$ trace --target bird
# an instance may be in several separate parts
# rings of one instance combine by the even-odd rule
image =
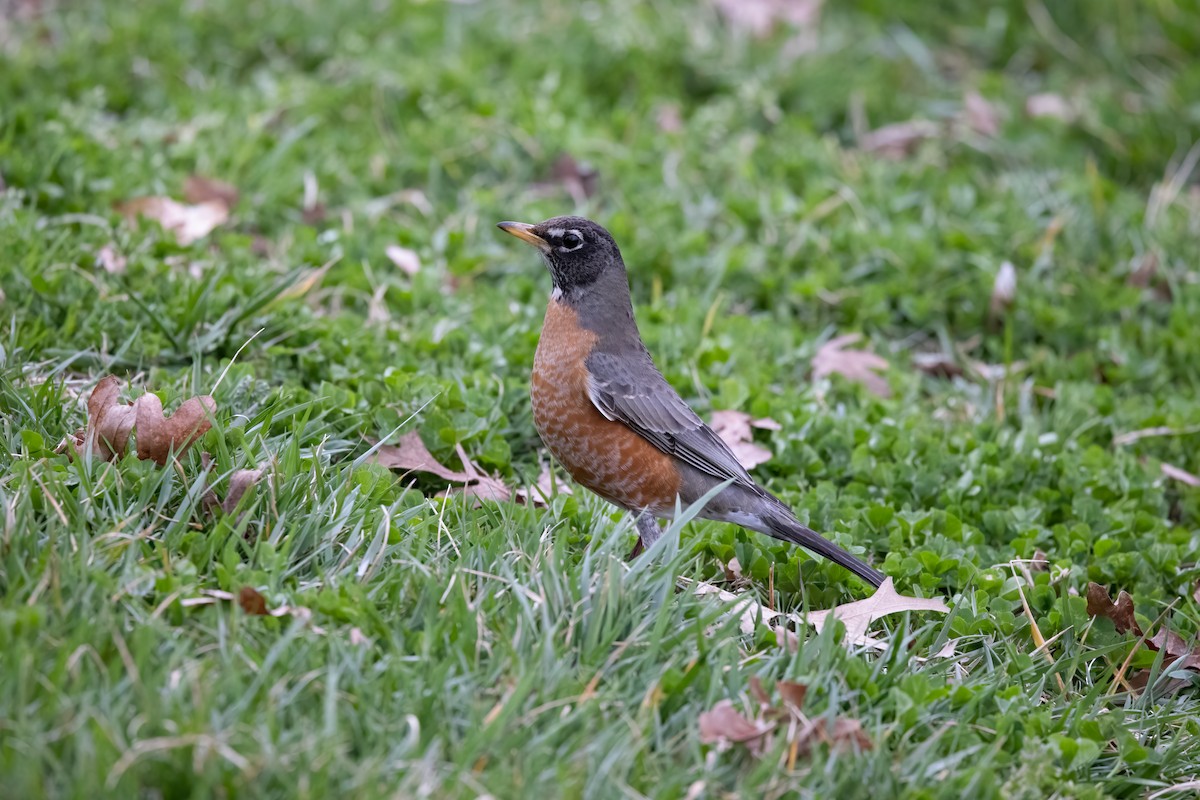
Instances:
[[[657,520],[672,518],[679,504],[687,508],[724,483],[728,484],[708,500],[697,516],[737,525],[804,548],[841,566],[876,588],[884,581],[885,575],[798,521],[789,506],[755,482],[728,446],[679,395],[655,365],[636,324],[625,263],[614,237],[601,225],[581,216],[557,216],[535,224],[508,221],[497,223],[501,230],[536,248],[550,273],[553,284],[530,378],[534,425],[546,447],[577,483],[634,515],[639,538],[630,558],[652,545],[663,534]]]

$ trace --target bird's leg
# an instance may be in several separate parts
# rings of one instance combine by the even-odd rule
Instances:
[[[643,512],[637,516],[635,521],[639,536],[638,541],[626,559],[631,561],[652,545],[662,534],[662,530],[659,526],[657,520],[651,514]]]

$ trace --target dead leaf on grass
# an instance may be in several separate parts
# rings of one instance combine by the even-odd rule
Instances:
[[[912,155],[921,143],[938,135],[939,131],[937,124],[931,121],[917,119],[890,124],[869,132],[859,139],[860,149],[866,152],[875,153],[883,157],[896,160]]]
[[[1200,645],[1190,645],[1181,636],[1170,630],[1169,621],[1164,620],[1159,629],[1153,636],[1147,637],[1134,618],[1134,604],[1128,593],[1121,591],[1115,604],[1111,601],[1108,591],[1097,583],[1089,583],[1087,587],[1087,613],[1092,617],[1104,617],[1112,620],[1118,633],[1130,632],[1144,641],[1149,649],[1162,653],[1164,667],[1178,663],[1185,669],[1200,670]],[[1144,688],[1148,679],[1148,673],[1140,677],[1136,672],[1127,681],[1136,689]],[[1163,688],[1167,690],[1178,688],[1173,679],[1164,683]]]
[[[464,470],[460,471],[453,470],[436,461],[423,443],[418,432],[412,431],[403,436],[396,445],[382,445],[369,460],[391,469],[397,469],[407,472],[425,472],[450,482],[467,484],[455,489],[452,493],[460,493],[475,499],[502,502],[508,501],[511,497],[511,492],[503,482],[480,472],[467,455],[460,445],[456,445]]]
[[[236,205],[239,195],[238,189],[228,182],[197,175],[192,175],[187,178],[184,185],[183,195],[186,202],[194,205],[203,203],[214,202],[224,205],[227,210],[231,210]]]
[[[831,618],[840,619],[846,627],[845,644],[870,646],[877,640],[867,636],[867,629],[872,622],[892,614],[910,611],[928,611],[947,614],[950,610],[940,598],[918,598],[901,595],[895,591],[892,579],[888,577],[871,596],[863,600],[846,603],[829,610],[811,611],[805,616],[807,620],[819,633]]]
[[[858,720],[843,716],[834,717],[831,725],[828,717],[809,718],[802,710],[808,689],[807,685],[781,680],[775,684],[782,702],[778,707],[771,700],[758,677],[753,675],[749,682],[749,691],[759,707],[753,719],[739,711],[730,700],[726,699],[717,702],[710,711],[702,712],[698,718],[700,741],[707,744],[716,744],[722,750],[741,743],[756,758],[771,749],[775,735],[782,735],[788,746],[789,768],[797,757],[808,756],[820,744],[826,744],[834,751],[873,749],[873,743]]]
[[[889,397],[892,391],[885,378],[878,373],[888,368],[888,362],[873,352],[864,350],[844,349],[849,345],[857,342],[862,338],[860,334],[852,333],[833,338],[821,345],[812,360],[813,379],[819,380],[834,374],[839,374],[852,381],[862,383],[868,390],[880,397]]]
[[[773,456],[770,450],[753,442],[752,427],[779,431],[778,423],[768,418],[754,420],[747,413],[735,410],[719,410],[712,413],[711,426],[718,435],[730,448],[741,465],[748,470],[768,461]]]
[[[385,255],[391,262],[408,276],[416,275],[420,271],[421,263],[419,256],[414,250],[397,245],[389,245],[385,250]]]
[[[106,272],[110,274],[123,274],[126,270],[127,260],[116,248],[114,244],[110,242],[101,247],[97,254],[97,264]]]
[[[912,354],[912,364],[919,371],[930,376],[945,379],[961,376],[964,370],[952,355],[941,352],[918,352]]]
[[[198,396],[187,399],[170,417],[164,415],[161,401],[153,393],[147,392],[130,404],[119,403],[121,382],[114,376],[106,376],[96,386],[89,398],[87,427],[73,434],[75,445],[89,447],[96,456],[107,461],[124,456],[130,434],[135,428],[138,459],[155,461],[159,466],[164,466],[170,453],[180,456],[198,439],[211,428],[211,418],[217,408],[212,396]]]
[[[194,204],[181,203],[168,197],[142,197],[133,199],[119,205],[118,209],[127,219],[134,220],[139,216],[156,222],[175,235],[176,241],[182,246],[186,246],[206,236],[229,219],[229,207],[222,201],[211,200]]]
[[[1038,93],[1026,98],[1025,111],[1030,118],[1053,118],[1069,122],[1076,115],[1068,101],[1060,95],[1055,93]]]
[[[1160,465],[1161,472],[1167,477],[1192,487],[1200,487],[1200,477],[1187,471],[1165,462]]]
[[[745,744],[752,754],[757,755],[763,751],[762,738],[774,728],[774,723],[751,720],[737,710],[729,699],[718,701],[711,710],[700,713],[698,719],[700,742],[708,744],[716,744],[723,749],[734,743]]]
[[[234,471],[229,477],[229,486],[224,500],[220,500],[211,486],[206,486],[201,502],[208,512],[213,514],[218,507],[225,514],[232,514],[237,508],[243,496],[258,483],[267,470],[264,466],[256,469],[243,469]],[[207,471],[212,468],[212,457],[206,452],[201,455],[203,468]]]
[[[265,616],[269,614],[266,598],[254,588],[250,586],[243,586],[240,590],[238,596],[238,602],[244,612],[250,615],[254,615]]]
[[[1000,119],[998,111],[995,106],[976,91],[972,90],[966,93],[964,99],[964,115],[967,125],[975,132],[987,137],[995,137],[1000,131]]]

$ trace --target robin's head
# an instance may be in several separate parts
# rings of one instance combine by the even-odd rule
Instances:
[[[602,226],[583,217],[571,216],[559,216],[534,225],[517,222],[498,222],[499,228],[535,247],[541,254],[552,275],[555,287],[566,293],[589,286],[606,273],[614,270],[623,271],[623,264],[618,247],[612,237]]]

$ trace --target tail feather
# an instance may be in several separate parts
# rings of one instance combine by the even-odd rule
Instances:
[[[876,588],[880,586],[886,577],[883,573],[871,567],[861,560],[796,520],[789,514],[773,514],[764,518],[764,528],[760,531],[773,537],[799,545],[847,569]]]

